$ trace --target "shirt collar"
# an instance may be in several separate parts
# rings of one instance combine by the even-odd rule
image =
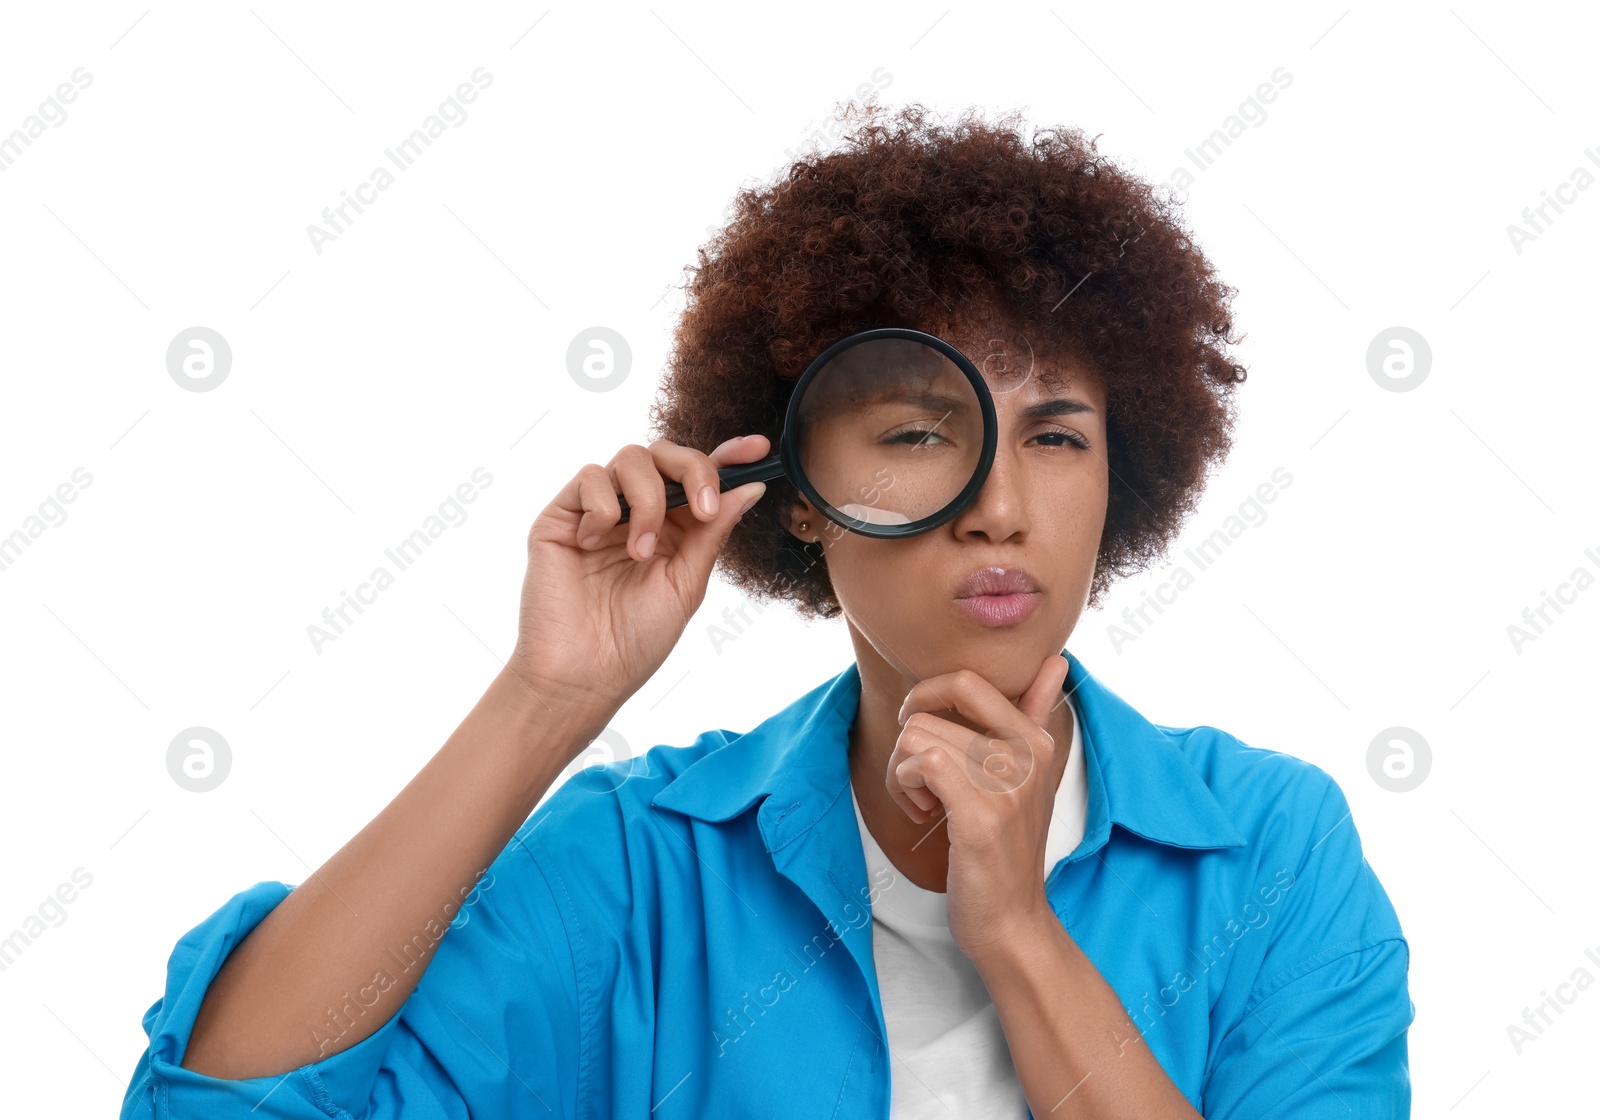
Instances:
[[[816,824],[849,787],[848,734],[860,701],[860,667],[854,663],[742,735],[723,731],[730,741],[705,753],[656,794],[651,804],[712,823],[733,819],[765,796],[771,801],[760,810],[762,832],[770,851],[776,851]],[[1238,847],[1246,843],[1168,729],[1156,727],[1094,676],[1071,651],[1062,650],[1070,668],[1062,689],[1075,701],[1088,781],[1088,803],[1084,837],[1070,858],[1081,858],[1105,844],[1112,823],[1149,840],[1184,848]]]

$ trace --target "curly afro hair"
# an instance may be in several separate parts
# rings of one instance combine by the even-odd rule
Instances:
[[[858,330],[945,321],[952,306],[1004,321],[1035,341],[1087,363],[1102,378],[1107,402],[1108,505],[1088,607],[1098,607],[1112,580],[1159,562],[1200,496],[1207,474],[1230,450],[1235,413],[1232,390],[1247,374],[1225,351],[1235,343],[1229,305],[1237,290],[1224,284],[1182,226],[1175,201],[1103,158],[1077,128],[1035,129],[1031,140],[1020,135],[1018,111],[989,124],[972,108],[948,127],[915,102],[894,113],[870,100],[834,111],[847,128],[833,151],[804,151],[776,181],[738,191],[728,222],[685,268],[687,297],[650,419],[657,437],[708,452],[726,439],[748,433],[765,433],[776,447],[790,390],[813,358],[830,344]],[[786,599],[803,618],[831,618],[840,614],[820,545],[792,537],[779,515],[799,497],[791,481],[769,482],[770,495],[736,526],[717,563],[730,582],[759,600]]]

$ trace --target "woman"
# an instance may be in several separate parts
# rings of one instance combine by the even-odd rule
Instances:
[[[1102,160],[1075,130],[1018,135],[1015,117],[940,126],[914,105],[889,118],[869,104],[838,151],[800,159],[780,183],[740,193],[737,212],[695,268],[656,419],[663,438],[582,468],[532,524],[517,650],[446,744],[398,796],[304,884],[260,883],[240,893],[179,942],[122,1115],[164,1117],[745,1116],[1361,1117],[1409,1115],[1407,943],[1333,780],[1318,768],[1206,727],[1156,727],[1098,681],[1064,644],[1113,580],[1160,557],[1230,443],[1234,364],[1227,289],[1152,188]],[[788,384],[833,340],[883,324],[927,329],[978,359],[995,398],[1001,441],[974,503],[936,530],[897,540],[870,539],[832,526],[784,480],[718,493],[716,469],[770,453]],[[856,660],[743,735],[717,729],[631,761],[583,770],[538,801],[665,659],[700,603],[717,562],[740,588],[813,617],[845,617]],[[665,482],[680,482],[694,502],[664,511]]]

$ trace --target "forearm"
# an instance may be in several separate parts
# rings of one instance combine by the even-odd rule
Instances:
[[[1198,1120],[1200,1114],[1194,1110],[1151,1052],[1114,991],[1052,913],[1046,912],[1029,926],[1029,933],[1012,939],[984,959],[974,962],[997,1010],[1018,1077],[1034,1116],[1054,1120],[1146,1120],[1158,1117]]]
[[[276,907],[232,952],[206,992],[182,1064],[187,1069],[229,1079],[275,1075],[327,1057],[368,1037],[392,1017],[415,987],[465,898],[569,761],[602,728],[605,717],[540,695],[503,670],[438,752],[379,814]],[[340,1014],[359,993],[360,1015]],[[394,982],[374,985],[380,971]]]

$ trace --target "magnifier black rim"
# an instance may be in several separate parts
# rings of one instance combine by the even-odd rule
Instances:
[[[954,345],[928,332],[902,327],[880,327],[854,333],[836,342],[819,354],[797,381],[790,395],[779,450],[782,466],[799,491],[829,519],[846,528],[870,537],[890,539],[912,536],[930,530],[952,519],[974,499],[991,469],[998,445],[998,419],[991,392],[975,364]],[[915,521],[899,525],[885,525],[866,521],[843,514],[824,499],[806,475],[800,463],[796,443],[800,426],[798,420],[799,405],[809,382],[842,350],[867,341],[895,338],[920,342],[942,352],[968,378],[978,397],[984,428],[984,436],[976,469],[965,488],[941,510]]]

